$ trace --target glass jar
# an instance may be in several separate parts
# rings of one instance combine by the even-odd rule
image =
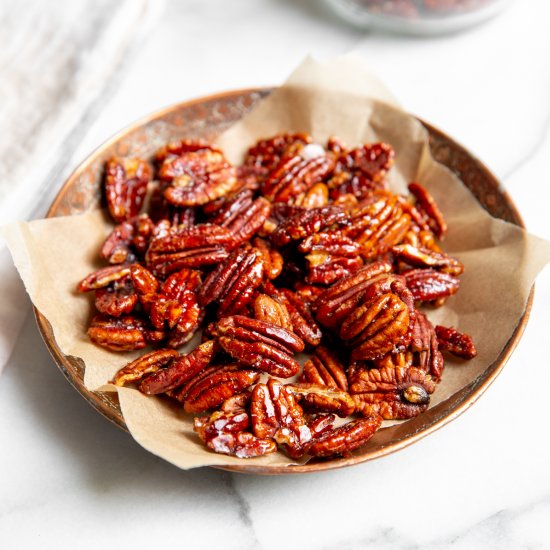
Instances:
[[[354,24],[361,26],[411,34],[440,34],[459,31],[482,22],[499,13],[511,0],[326,0],[338,14]]]

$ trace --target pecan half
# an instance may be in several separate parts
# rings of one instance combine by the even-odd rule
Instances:
[[[244,412],[225,412],[219,411],[214,413],[208,418],[195,418],[194,429],[207,447],[218,453],[226,454],[242,458],[250,458],[264,455],[276,451],[276,445],[272,440],[258,438],[249,432],[244,431],[248,425],[248,415]]]
[[[257,371],[243,369],[234,371],[230,370],[226,371],[222,370],[214,372],[209,376],[194,384],[186,396],[184,402],[184,410],[189,413],[202,412],[219,406],[227,399],[255,383],[258,379],[260,375]]]
[[[160,349],[141,356],[129,363],[117,372],[113,379],[113,383],[118,386],[123,386],[127,383],[139,381],[145,376],[156,372],[174,360],[179,354],[175,350],[167,349]]]
[[[233,234],[229,229],[210,224],[199,224],[189,228],[172,228],[166,235],[153,239],[146,255],[146,265],[155,275],[164,276],[184,268],[194,268],[216,264],[228,257],[229,251],[235,247],[237,243]]]
[[[159,371],[143,380],[140,386],[140,390],[147,395],[154,395],[166,392],[175,389],[196,377],[202,371],[210,364],[216,350],[215,342],[212,339],[201,344],[187,355],[180,357],[176,360],[167,368]]]
[[[283,256],[274,248],[271,245],[267,240],[257,237],[253,239],[252,243],[254,247],[260,254],[261,259],[264,266],[264,274],[270,281],[276,278],[281,274],[283,267]]]
[[[413,353],[413,364],[430,374],[435,381],[439,382],[443,373],[444,365],[444,360],[439,348],[437,336],[433,326],[425,315],[417,310],[413,328],[410,349]]]
[[[254,318],[262,321],[266,321],[282,327],[292,332],[293,328],[288,310],[284,304],[272,298],[265,294],[258,294],[254,301]]]
[[[317,183],[311,187],[308,191],[298,196],[295,202],[296,206],[302,207],[306,209],[319,208],[328,205],[329,201],[329,193],[327,185],[324,183]]]
[[[348,388],[347,378],[343,365],[335,353],[323,346],[318,346],[314,353],[304,365],[302,376],[300,382],[307,382],[335,389],[339,389],[347,392]]]
[[[119,264],[134,261],[136,257],[144,254],[152,237],[154,230],[154,225],[148,214],[142,214],[117,225],[103,243],[100,256],[112,264]]]
[[[258,141],[255,145],[248,150],[245,160],[246,165],[264,169],[266,173],[271,172],[279,163],[282,157],[291,149],[298,150],[304,145],[311,143],[312,139],[310,136],[304,133],[285,134],[278,135],[271,138]]]
[[[86,292],[106,287],[114,282],[124,279],[130,274],[130,265],[119,266],[121,265],[116,265],[103,268],[91,273],[79,282],[76,288],[78,292]]]
[[[439,346],[442,351],[448,351],[458,357],[465,359],[472,359],[478,354],[473,341],[470,336],[464,333],[461,333],[455,329],[450,327],[446,327],[438,325],[435,329]]]
[[[349,381],[350,385],[350,391],[356,403],[356,411],[366,416],[379,415],[388,420],[393,419],[406,419],[416,416],[428,408],[431,393],[435,390],[436,385],[433,379],[425,371],[411,366],[410,368],[356,369]]]
[[[292,377],[300,371],[300,365],[291,355],[304,350],[304,342],[292,332],[272,323],[252,319],[242,316],[237,316],[223,318],[217,325],[217,330],[219,334],[219,341],[224,350],[243,364],[282,378]]]
[[[430,228],[439,239],[442,239],[445,235],[447,231],[447,225],[443,216],[433,197],[431,195],[426,188],[419,184],[414,182],[409,184],[408,189],[416,197],[416,207],[424,216],[427,223]]]
[[[347,215],[340,208],[332,206],[328,206],[321,208],[316,208],[308,210],[299,211],[292,215],[280,224],[272,235],[272,242],[277,246],[283,246],[289,244],[290,242],[303,239],[335,224],[345,221]]]
[[[417,248],[408,244],[400,244],[392,247],[391,251],[397,259],[402,260],[413,266],[423,267],[436,268],[445,273],[455,276],[460,275],[464,270],[464,266],[460,261],[445,254],[424,248]]]
[[[172,141],[157,151],[155,158],[156,163],[161,164],[168,158],[178,157],[185,153],[203,151],[207,151],[222,152],[219,148],[203,140],[199,139],[195,140],[184,139],[176,141]]]
[[[316,411],[320,411],[333,413],[343,418],[352,414],[355,409],[355,403],[352,397],[345,391],[309,383],[288,384],[287,389],[300,401]]]
[[[378,415],[370,418],[359,419],[352,421],[337,428],[332,429],[323,433],[314,439],[307,447],[307,453],[313,456],[320,457],[325,457],[339,455],[348,455],[353,451],[367,443],[381,426],[381,419]]]
[[[415,300],[427,302],[441,299],[455,294],[458,290],[460,282],[458,278],[450,274],[437,271],[433,269],[413,269],[403,273],[407,286],[411,292]]]
[[[88,330],[88,334],[91,340],[96,344],[114,351],[121,351],[138,350],[146,347],[146,335],[145,322],[140,318],[133,316],[122,316],[118,318],[111,318],[98,315],[92,321]]]
[[[106,163],[105,192],[109,211],[113,219],[119,224],[139,214],[145,197],[148,183],[151,179],[152,175],[149,165],[142,159],[114,157]]]
[[[130,276],[114,281],[105,288],[100,288],[95,291],[95,305],[99,312],[108,315],[115,317],[119,317],[124,314],[128,314],[132,312],[138,301],[138,294],[135,292]]]
[[[218,303],[218,317],[239,313],[252,299],[256,288],[261,284],[263,276],[263,264],[260,254],[255,249],[248,246],[244,246],[232,252],[230,256],[213,271],[207,277],[199,293],[199,303],[204,306],[214,302]]]

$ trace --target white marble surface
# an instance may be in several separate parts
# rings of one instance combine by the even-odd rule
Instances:
[[[550,548],[550,445],[548,441],[548,408],[550,371],[544,348],[550,324],[550,268],[539,277],[533,311],[524,336],[505,369],[481,400],[449,426],[397,454],[349,469],[299,477],[256,477],[230,474],[211,469],[183,472],[149,454],[99,415],[70,387],[45,351],[31,316],[27,318],[14,352],[0,380],[0,548],[139,548],[170,544],[174,548],[275,549],[361,549],[365,548],[488,549]],[[545,0],[518,1],[498,19],[462,35],[426,40],[363,33],[332,19],[313,1],[268,0],[196,1],[169,1],[159,22],[126,63],[113,92],[107,95],[66,159],[63,174],[112,133],[143,114],[170,103],[225,89],[277,83],[309,52],[324,58],[354,49],[362,54],[407,108],[445,130],[474,151],[499,175],[533,232],[550,239],[547,210],[550,203],[550,35],[547,28],[550,6]]]

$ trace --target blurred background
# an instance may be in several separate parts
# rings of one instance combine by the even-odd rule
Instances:
[[[146,114],[176,102],[229,89],[280,84],[307,54],[324,59],[353,51],[359,54],[407,110],[442,129],[482,159],[499,178],[516,203],[530,231],[549,240],[550,166],[550,3],[545,0],[507,2],[484,0],[79,0],[0,0],[0,225],[19,219],[42,217],[68,174],[96,147],[115,132]],[[14,275],[6,251],[0,247],[0,275],[3,304],[0,313],[0,359],[10,358],[0,380],[0,471],[0,548],[57,547],[76,542],[79,548],[126,546],[143,549],[160,540],[181,546],[188,542],[214,548],[222,537],[224,548],[498,548],[548,548],[550,544],[550,449],[546,440],[548,371],[541,347],[550,325],[550,274],[547,268],[539,278],[532,316],[524,337],[503,373],[475,407],[439,432],[398,454],[350,469],[297,478],[255,478],[206,469],[184,473],[148,453],[96,413],[66,382],[41,344],[27,300]],[[518,393],[530,392],[529,418],[516,406]]]

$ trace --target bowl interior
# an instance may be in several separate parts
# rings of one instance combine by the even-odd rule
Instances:
[[[160,111],[135,123],[115,136],[90,155],[75,171],[61,189],[48,212],[48,217],[80,214],[98,206],[101,200],[101,185],[105,161],[113,155],[150,157],[157,149],[169,141],[180,138],[201,138],[212,140],[249,111],[257,102],[270,93],[270,89],[255,89],[224,93],[179,104]],[[255,466],[252,460],[228,469],[245,472],[270,474],[311,472],[352,465],[388,454],[414,442],[449,422],[474,403],[501,370],[522,334],[530,311],[533,295],[532,289],[526,309],[518,325],[495,362],[488,366],[485,371],[468,385],[445,401],[414,418],[381,430],[363,447],[349,457],[322,461],[311,461],[304,465],[291,467],[271,466]],[[431,150],[434,158],[455,172],[486,210],[494,216],[521,226],[523,222],[510,198],[501,189],[497,180],[486,167],[462,147],[440,131],[422,121],[429,133]],[[121,428],[126,429],[116,393],[90,392],[83,385],[84,365],[80,359],[64,355],[58,347],[47,319],[35,310],[38,325],[47,346],[59,367],[70,382],[93,407]]]

